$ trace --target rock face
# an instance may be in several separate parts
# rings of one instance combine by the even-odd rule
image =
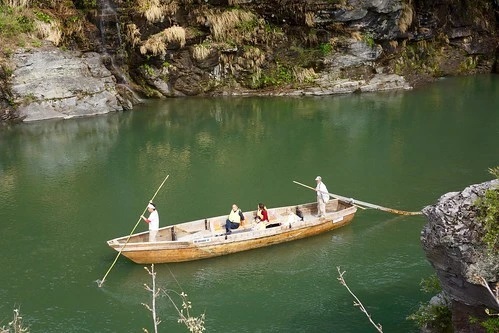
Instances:
[[[487,0],[469,1],[441,0],[437,1],[421,0],[278,0],[274,1],[256,0],[208,0],[197,2],[176,0],[185,5],[185,10],[175,10],[169,19],[150,24],[140,21],[142,28],[136,30],[136,36],[141,35],[141,41],[135,41],[134,67],[147,66],[148,70],[137,71],[149,88],[164,96],[178,96],[208,94],[320,95],[398,89],[408,89],[422,81],[445,75],[493,72],[498,40],[496,15],[497,5]],[[186,29],[184,46],[179,48],[179,43],[166,43],[167,50],[159,55],[151,55],[157,61],[144,61],[144,55],[137,52],[140,44],[145,45],[153,33],[157,42],[158,31],[177,25]],[[206,51],[202,58],[195,53],[201,45]],[[311,74],[304,80],[299,79],[303,72]],[[194,29],[197,33],[189,34],[190,29]]]
[[[99,54],[92,52],[87,53],[63,51],[53,46],[48,46],[34,51],[19,51],[13,56],[16,67],[13,72],[11,84],[11,90],[14,102],[18,104],[19,116],[26,121],[61,118],[99,114],[123,110],[116,87],[116,79],[103,64]]]
[[[479,184],[473,185],[460,192],[449,193],[441,197],[435,205],[424,207],[423,214],[427,217],[428,221],[421,234],[422,245],[428,259],[436,271],[443,289],[452,301],[452,308],[454,332],[484,332],[482,328],[469,322],[469,317],[473,316],[477,318],[486,319],[485,308],[499,310],[499,305],[481,283],[479,277],[483,277],[491,286],[499,281],[499,256],[488,253],[481,239],[484,233],[483,227],[476,217],[476,211],[474,204],[478,198],[483,196],[485,191],[490,188],[499,188],[499,179]]]
[[[79,3],[87,14],[83,23],[87,44],[76,38],[67,42],[68,47],[92,51],[84,53],[43,48],[17,52],[11,60],[16,68],[12,79],[0,73],[0,80],[12,82],[12,90],[5,84],[0,84],[0,120],[24,117],[25,121],[53,118],[62,118],[109,112],[133,107],[135,102],[130,87],[143,96],[160,98],[202,95],[321,95],[401,89],[408,89],[441,76],[489,73],[498,69],[499,35],[498,31],[499,3],[495,0],[256,0],[175,0],[153,1],[141,6],[130,0],[98,0],[93,2],[66,2],[63,6]]]

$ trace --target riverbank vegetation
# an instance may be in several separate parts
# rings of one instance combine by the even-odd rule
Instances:
[[[436,295],[428,303],[420,303],[418,309],[407,317],[407,319],[412,321],[421,329],[428,329],[433,330],[436,332],[445,333],[449,333],[453,332],[452,325],[452,314],[450,308],[450,301],[446,295],[442,290],[438,277],[434,274],[425,279],[422,279],[420,283],[420,290],[425,293],[431,295]]]
[[[191,0],[143,0],[106,3],[102,0],[57,1],[53,0],[7,0],[0,6],[0,39],[5,59],[18,47],[38,47],[48,42],[63,48],[98,52],[105,55],[106,67],[138,93],[150,97],[262,93],[285,93],[299,90],[346,93],[340,87],[346,81],[352,81],[352,86],[366,83],[378,74],[398,74],[413,87],[441,76],[489,71],[494,63],[492,47],[494,36],[490,4],[480,1],[473,13],[487,22],[477,27],[459,14],[453,22],[454,30],[444,29],[446,20],[464,7],[454,3],[443,13],[433,13],[434,9],[417,8],[413,2],[408,0],[390,9],[379,7],[379,2],[351,5],[342,0],[319,4],[296,1],[292,4],[241,1],[213,2],[195,2]],[[482,31],[486,24],[489,42],[473,46],[475,30]],[[406,88],[387,79],[388,83],[379,85],[382,90]],[[440,14],[443,27],[436,25]],[[140,70],[147,65],[152,71]],[[375,23],[385,19],[383,26]],[[481,46],[487,46],[485,56]]]
[[[478,218],[483,227],[484,233],[482,239],[487,248],[487,252],[484,256],[485,269],[478,268],[474,279],[485,288],[487,289],[490,295],[494,300],[499,309],[499,281],[497,281],[498,276],[487,276],[487,279],[482,276],[483,271],[499,272],[499,188],[491,188],[486,190],[484,196],[477,200],[476,205],[478,212]],[[477,324],[484,328],[487,333],[495,333],[499,332],[499,312],[486,309],[488,318],[483,320],[473,317],[470,318],[470,322]],[[489,173],[494,176],[499,180],[499,166],[489,169]],[[488,280],[497,282],[491,287]]]
[[[497,254],[499,251],[499,188],[487,189],[484,196],[475,203],[478,210],[478,217],[483,226],[484,234],[482,240],[487,246],[488,251],[492,254]],[[499,166],[494,168],[489,169],[490,174],[494,175],[499,180]]]
[[[2,45],[0,52],[0,58],[6,58],[18,48],[33,48],[40,47],[45,40],[56,46],[68,46],[75,42],[84,45],[88,45],[89,41],[85,33],[85,27],[88,23],[85,18],[85,11],[77,9],[71,1],[61,2],[50,0],[35,1],[23,0],[8,0],[10,1],[0,2],[0,41]]]

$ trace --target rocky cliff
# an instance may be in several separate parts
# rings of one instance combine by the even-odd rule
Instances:
[[[485,332],[480,325],[471,323],[470,317],[474,317],[484,321],[488,317],[485,311],[487,308],[499,312],[499,303],[485,287],[485,282],[493,289],[499,281],[499,254],[488,251],[482,240],[484,229],[482,223],[477,220],[477,211],[475,205],[477,199],[483,197],[487,189],[499,189],[499,180],[495,180],[471,186],[460,192],[449,193],[441,197],[435,205],[424,207],[423,212],[429,221],[421,233],[421,241],[427,258],[435,269],[443,290],[451,300],[452,322],[456,333]]]
[[[24,90],[2,88],[3,118],[17,110],[17,115],[27,120],[43,119],[51,115],[63,117],[94,112],[84,110],[89,105],[104,106],[105,112],[129,107],[135,102],[131,95],[118,87],[127,87],[147,97],[173,97],[199,95],[274,94],[317,95],[398,89],[406,89],[440,76],[494,72],[496,66],[499,42],[497,20],[499,4],[496,0],[289,0],[143,0],[131,1],[117,0],[74,1],[72,11],[79,14],[78,29],[72,28],[55,41],[49,33],[46,39],[70,49],[82,50],[107,69],[114,79],[100,69],[102,83],[107,97],[91,88],[87,94],[95,96],[87,103],[74,103],[85,89],[76,89],[72,97],[68,90],[56,97],[48,91],[57,88],[60,77],[49,75],[44,82],[46,92],[39,91],[31,95]],[[28,51],[17,51],[12,59],[14,81],[27,82],[33,79],[25,69],[24,59],[28,57],[36,63],[43,63],[44,52],[31,47]],[[64,19],[59,5],[44,2],[43,12],[53,21]],[[78,83],[80,75],[59,72],[68,84],[71,77]],[[71,52],[52,52],[69,61]],[[39,116],[32,110],[39,110],[41,105],[45,116]],[[86,55],[76,55],[76,62],[84,59]],[[109,92],[119,103],[109,101]],[[89,68],[96,68],[95,60]],[[3,75],[4,81],[11,79]]]
[[[21,51],[14,54],[13,59],[16,64],[16,68],[11,83],[12,95],[26,99],[21,102],[20,115],[25,121],[60,118],[67,118],[78,116],[94,115],[123,110],[123,105],[120,101],[115,78],[107,68],[102,64],[101,57],[98,53],[90,52],[85,53],[77,52],[65,52],[53,47],[49,46],[40,48],[35,51]]]

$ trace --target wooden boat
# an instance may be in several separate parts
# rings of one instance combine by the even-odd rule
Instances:
[[[164,227],[159,230],[154,240],[149,240],[149,231],[109,240],[108,245],[134,262],[142,264],[180,262],[204,259],[264,247],[317,235],[350,224],[358,208],[348,202],[335,199],[329,201],[326,206],[326,216],[317,218],[317,203],[311,203],[268,209],[270,223],[264,224],[256,220],[256,211],[244,212],[245,220],[238,229],[233,229],[231,234],[225,235],[225,223],[227,215],[202,219]],[[297,212],[301,212],[303,219],[298,216]]]

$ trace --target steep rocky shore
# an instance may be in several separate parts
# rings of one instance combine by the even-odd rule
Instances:
[[[134,2],[118,0],[99,0],[94,4],[75,1],[72,11],[80,14],[79,34],[65,32],[60,39],[46,38],[58,46],[18,48],[9,59],[9,66],[0,66],[0,120],[22,119],[26,121],[87,115],[131,108],[137,101],[132,91],[147,98],[205,95],[319,95],[400,89],[408,89],[441,76],[496,72],[499,41],[497,20],[499,5],[495,0],[462,1],[452,0],[429,1],[425,0],[271,0],[138,0]],[[48,21],[58,21],[60,8],[46,4],[43,9]],[[48,62],[48,66],[36,66]]]
[[[498,302],[483,285],[486,281],[492,289],[499,281],[499,255],[488,252],[482,240],[484,233],[483,225],[477,220],[477,213],[475,205],[478,198],[483,197],[486,189],[499,188],[499,180],[487,182],[470,186],[459,192],[448,193],[442,196],[435,205],[424,207],[423,212],[428,221],[421,234],[422,245],[428,259],[435,269],[444,293],[451,299],[452,322],[455,333],[486,332],[478,323],[472,323],[471,316],[485,321],[488,317],[485,311],[487,308],[497,312],[499,308]]]
[[[35,51],[22,51],[14,54],[13,59],[16,64],[16,68],[11,82],[13,95],[21,98],[28,99],[20,110],[20,115],[25,121],[93,115],[123,110],[123,105],[120,101],[115,78],[102,62],[101,57],[98,53],[65,52],[51,46],[39,48]]]

